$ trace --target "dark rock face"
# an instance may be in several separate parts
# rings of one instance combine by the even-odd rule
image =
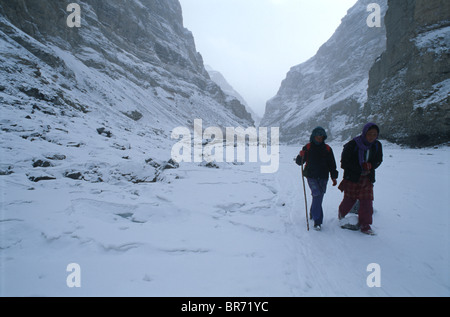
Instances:
[[[5,16],[17,27],[32,37],[44,43],[53,43],[75,53],[87,46],[105,54],[106,60],[120,64],[124,64],[115,53],[123,50],[132,52],[143,62],[159,63],[169,69],[187,77],[188,73],[206,77],[201,56],[195,52],[195,46],[192,34],[183,27],[181,7],[177,0],[159,1],[111,1],[89,0],[79,1],[83,13],[82,28],[71,28],[65,27],[68,14],[66,10],[67,1],[27,0],[7,1],[2,4],[2,10]],[[132,73],[139,79],[144,79],[145,75],[136,71]],[[179,73],[180,69],[174,66],[183,67],[187,72]],[[89,66],[106,67],[94,63]],[[106,46],[106,41],[114,45]]]
[[[374,1],[360,0],[348,13],[331,39],[321,47],[317,54],[307,62],[292,68],[283,82],[277,96],[268,101],[262,125],[271,126],[280,125],[282,141],[292,143],[307,140],[312,129],[320,124],[329,132],[330,140],[344,141],[359,133],[363,124],[369,121],[375,121],[381,127],[381,137],[390,141],[415,147],[441,144],[450,141],[450,2],[445,0],[414,0],[379,2],[383,15],[382,28],[368,28],[363,17],[367,17],[366,6]]]
[[[155,104],[160,104],[161,112],[170,113],[167,121],[181,124],[194,116],[215,111],[218,106],[223,108],[219,112],[204,119],[205,122],[248,126],[253,124],[252,118],[243,105],[229,102],[228,97],[210,78],[203,64],[203,59],[196,49],[192,33],[183,26],[182,9],[178,0],[155,1],[151,0],[132,0],[128,1],[116,0],[82,0],[75,2],[81,6],[81,27],[68,27],[66,22],[70,13],[67,9],[68,1],[56,0],[20,0],[16,1],[1,1],[0,6],[0,39],[25,49],[38,59],[13,57],[33,70],[36,82],[41,78],[41,69],[49,66],[54,72],[53,78],[60,78],[58,83],[40,83],[36,86],[31,81],[27,83],[26,93],[30,96],[59,105],[68,105],[74,108],[81,108],[73,98],[69,97],[63,91],[80,89],[82,94],[88,92],[95,95],[91,88],[102,89],[101,85],[89,78],[83,81],[70,64],[73,57],[84,66],[115,81],[124,83],[119,88],[129,85],[136,87],[135,95],[145,95],[148,104],[136,108],[122,107],[124,101],[116,108],[124,114],[139,113],[144,116],[156,118],[154,113],[150,114],[143,109]],[[114,97],[109,97],[107,92],[102,91],[96,94],[105,94],[104,104],[114,106]],[[12,91],[18,88],[4,86],[3,90]],[[199,107],[198,114],[192,113],[191,108]],[[4,57],[13,63],[10,54]],[[13,72],[17,70],[6,69],[5,72]],[[158,117],[159,121],[164,121],[164,117]],[[47,91],[50,96],[39,92]],[[62,86],[62,77],[66,80]],[[67,52],[71,55],[68,59]]]
[[[382,128],[382,137],[394,142],[416,147],[441,144],[450,141],[450,2],[445,0],[409,0],[401,1],[389,0],[389,8],[385,19],[387,34],[387,50],[377,61],[370,71],[368,98],[363,111],[366,120],[376,121]]]

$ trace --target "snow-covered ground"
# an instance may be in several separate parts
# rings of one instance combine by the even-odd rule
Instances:
[[[250,163],[235,165],[221,162],[216,169],[197,163],[181,163],[179,168],[162,170],[157,183],[132,182],[133,176],[148,175],[150,165],[144,162],[145,157],[134,144],[125,148],[95,147],[97,135],[84,141],[91,146],[88,154],[81,154],[85,147],[66,147],[66,153],[60,153],[61,146],[46,142],[38,145],[7,133],[2,133],[2,147],[13,144],[17,148],[4,151],[0,164],[4,175],[0,176],[1,209],[0,220],[0,296],[231,296],[255,297],[304,296],[450,296],[450,202],[448,197],[450,151],[448,147],[421,150],[405,149],[385,143],[385,162],[378,170],[375,191],[374,237],[340,229],[336,212],[343,195],[329,184],[324,203],[325,220],[322,232],[307,231],[300,168],[292,161],[299,150],[294,147],[281,147],[280,170],[274,174],[260,174],[260,164]],[[42,157],[46,154],[66,154],[65,160],[49,160],[53,166],[33,168],[34,176],[51,175],[55,180],[31,182],[29,168],[34,159]],[[81,288],[67,286],[67,266],[72,263],[79,264]],[[368,287],[367,279],[371,273],[367,269],[370,263],[379,264],[381,287]],[[91,180],[75,180],[60,176],[72,169],[82,170],[87,179],[92,171]],[[343,144],[332,144],[338,162]],[[122,151],[125,158],[115,159],[117,151]],[[6,173],[11,163],[15,173]],[[308,189],[308,205],[312,200]],[[101,175],[102,181],[93,181]]]

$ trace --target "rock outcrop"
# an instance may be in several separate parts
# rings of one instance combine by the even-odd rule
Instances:
[[[391,141],[415,147],[436,145],[450,141],[450,2],[445,0],[407,0],[403,1],[389,0],[389,9],[386,15],[385,21],[387,32],[387,47],[386,51],[370,70],[368,100],[364,108],[363,117],[376,122],[382,127],[382,137]]]
[[[227,95],[210,78],[204,67],[202,57],[196,50],[192,33],[183,26],[182,9],[178,0],[157,1],[147,0],[114,1],[91,0],[77,1],[81,9],[81,27],[68,27],[67,20],[70,13],[67,9],[68,2],[48,0],[21,0],[17,1],[1,1],[0,6],[0,38],[2,42],[0,71],[3,93],[12,97],[26,95],[32,100],[42,101],[47,106],[57,108],[66,107],[86,112],[101,108],[111,109],[119,115],[136,114],[139,122],[146,122],[157,128],[170,130],[170,126],[185,125],[197,118],[202,118],[205,123],[220,126],[249,126],[254,123],[242,104],[230,101]],[[10,98],[3,98],[9,104]]]

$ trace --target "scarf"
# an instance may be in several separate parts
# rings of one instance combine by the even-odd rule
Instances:
[[[364,127],[361,135],[353,139],[356,143],[358,148],[358,157],[360,166],[362,167],[363,163],[366,161],[365,156],[366,153],[376,141],[376,139],[374,142],[370,143],[367,141],[366,136],[367,132],[373,127],[376,127],[379,132],[379,129],[377,125],[373,123],[369,123],[364,126]]]

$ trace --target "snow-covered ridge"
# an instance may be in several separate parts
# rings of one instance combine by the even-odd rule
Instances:
[[[211,124],[223,126],[250,126],[252,122],[243,105],[228,103],[226,94],[213,82],[209,78],[200,55],[196,52],[193,35],[182,26],[181,7],[177,1],[167,1],[163,3],[144,1],[111,5],[103,1],[91,0],[81,2],[83,24],[80,28],[70,28],[65,25],[65,7],[50,1],[43,0],[38,2],[28,1],[18,4],[16,8],[9,4],[1,5],[3,39],[34,60],[32,67],[47,70],[45,76],[61,80],[68,79],[72,81],[62,86],[57,80],[45,81],[35,80],[34,88],[40,91],[54,90],[53,94],[64,91],[65,87],[69,87],[72,92],[65,92],[67,99],[76,98],[72,95],[85,95],[85,109],[96,103],[99,107],[108,106],[120,112],[136,111],[142,114],[143,121],[149,122],[155,127],[170,131],[166,124],[174,125],[185,124],[190,120],[201,118]],[[25,80],[14,80],[19,74],[12,72],[9,76],[10,81],[3,81],[10,94],[21,95],[13,93],[19,82],[31,85]],[[13,52],[5,52],[4,62],[8,63],[16,56]],[[44,11],[45,19],[38,15],[39,10]],[[245,117],[237,117],[241,113]],[[30,24],[23,23],[28,20]]]
[[[158,177],[159,171],[148,165],[143,177],[127,171],[130,163],[146,165],[146,161],[153,160],[162,166],[171,159],[171,145],[177,141],[170,139],[171,131],[178,126],[192,127],[192,122],[200,117],[205,124],[223,127],[253,126],[253,120],[238,101],[230,102],[229,97],[208,77],[200,55],[196,52],[193,35],[182,26],[181,7],[177,1],[156,2],[142,1],[112,4],[97,0],[81,1],[82,25],[79,29],[67,27],[65,7],[60,3],[42,0],[0,4],[0,94],[2,141],[7,143],[1,162],[8,172],[23,172],[35,180],[41,177],[60,178],[73,172],[86,181],[104,180],[114,182],[114,178],[133,180],[152,181]],[[56,155],[67,159],[57,162],[44,175],[38,176],[30,164],[17,163],[17,159],[34,162]],[[113,175],[91,172],[94,166],[107,166],[118,172]],[[29,148],[13,146],[17,137],[31,142]],[[100,149],[114,148],[114,157],[103,157]],[[52,148],[50,152],[42,150],[47,147]],[[91,163],[84,162],[88,157]]]
[[[387,8],[387,1],[379,2],[381,11],[382,27],[371,28],[367,26],[367,8],[371,1],[367,0],[360,0],[351,8],[343,19],[341,24],[332,37],[322,46],[314,57],[302,64],[292,67],[282,84],[277,95],[267,102],[266,112],[261,124],[267,126],[280,126],[282,141],[292,143],[309,139],[309,133],[315,126],[322,126],[328,130],[330,139],[337,140],[345,140],[361,128],[355,125],[356,118],[360,115],[361,108],[367,100],[367,92],[369,71],[376,58],[385,50],[386,38],[384,23],[384,18]],[[334,120],[337,116],[341,118],[342,125],[335,125]]]
[[[234,98],[238,100],[241,104],[245,106],[247,112],[251,113],[252,118],[255,122],[255,125],[258,126],[261,119],[248,105],[242,96],[231,86],[223,75],[223,74],[209,66],[205,65],[207,71],[212,80],[221,87],[221,88],[231,99]]]

